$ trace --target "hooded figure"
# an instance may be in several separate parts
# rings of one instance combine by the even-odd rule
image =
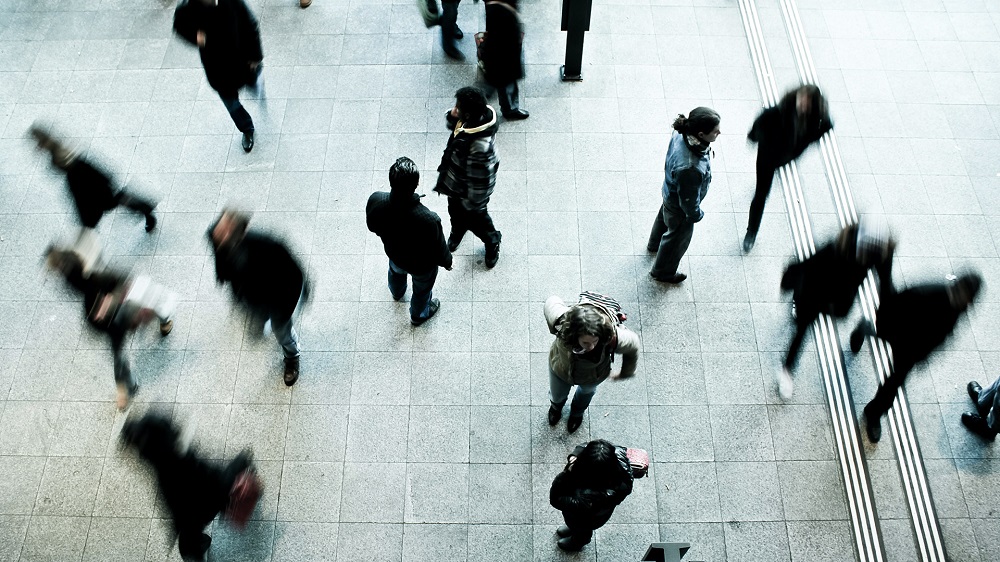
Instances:
[[[456,92],[456,105],[447,115],[448,126],[452,131],[438,168],[439,176],[435,191],[448,196],[448,210],[451,222],[451,231],[448,241],[449,251],[455,252],[467,231],[471,230],[486,245],[485,264],[490,269],[498,262],[501,234],[495,227],[487,209],[487,205],[494,189],[499,161],[496,154],[495,140],[498,129],[496,111],[487,104],[484,94],[478,88],[464,87]]]
[[[411,323],[420,325],[436,313],[440,306],[439,300],[432,297],[433,286],[439,266],[451,271],[453,258],[445,240],[439,216],[421,203],[421,196],[415,193],[419,180],[419,172],[411,159],[402,156],[394,163],[389,172],[391,192],[375,192],[369,198],[366,208],[366,217],[368,229],[380,237],[389,260],[388,281],[390,292],[395,300],[401,300],[405,294],[408,274],[412,276],[414,286],[410,306]]]

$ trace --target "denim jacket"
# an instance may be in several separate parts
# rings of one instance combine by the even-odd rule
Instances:
[[[675,209],[679,208],[691,222],[698,222],[703,218],[704,214],[699,205],[706,195],[711,181],[711,169],[709,153],[692,150],[686,143],[683,134],[674,133],[667,152],[665,163],[665,175],[662,191],[664,205]]]

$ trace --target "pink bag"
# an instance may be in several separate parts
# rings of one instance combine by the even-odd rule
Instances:
[[[626,453],[632,468],[634,478],[641,478],[646,476],[649,466],[649,456],[648,452],[642,449],[632,448],[627,448]]]

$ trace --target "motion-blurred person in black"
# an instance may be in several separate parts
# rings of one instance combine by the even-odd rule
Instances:
[[[243,133],[242,148],[249,153],[254,145],[254,125],[251,117],[239,100],[239,90],[244,87],[258,88],[263,58],[258,22],[243,0],[181,0],[174,14],[174,30],[186,41],[198,47],[209,85],[218,93],[237,127]]]
[[[73,199],[81,226],[86,229],[95,229],[105,213],[121,206],[144,216],[146,232],[150,232],[155,228],[157,221],[153,213],[156,204],[114,186],[108,174],[58,140],[43,126],[35,124],[28,130],[40,149],[49,152],[53,166],[65,173],[68,188]]]
[[[166,336],[171,332],[173,325],[172,317],[178,300],[176,295],[142,276],[130,277],[125,273],[109,269],[86,271],[80,255],[72,249],[50,246],[46,253],[47,265],[62,275],[70,286],[83,296],[84,313],[90,326],[109,336],[114,359],[114,375],[117,388],[117,406],[123,410],[138,388],[124,352],[125,340],[130,333],[154,318],[158,319],[161,335]]]
[[[369,198],[366,208],[366,218],[368,229],[380,237],[389,260],[388,284],[391,295],[398,301],[404,297],[407,284],[407,274],[413,278],[413,291],[410,302],[411,323],[417,327],[434,315],[440,308],[440,301],[431,295],[439,266],[451,271],[453,262],[453,257],[447,246],[439,216],[421,203],[419,195],[415,191],[419,183],[419,173],[413,161],[406,157],[400,157],[389,170],[390,192],[375,192]]]
[[[220,285],[229,281],[235,299],[249,310],[251,317],[263,328],[268,323],[284,353],[283,382],[289,387],[298,380],[300,351],[297,335],[293,326],[293,315],[301,302],[308,298],[308,288],[302,267],[283,243],[266,234],[248,231],[249,216],[227,208],[207,232],[214,252],[217,281]]]
[[[765,203],[770,192],[775,171],[799,157],[809,145],[817,141],[832,128],[827,103],[818,87],[810,84],[799,87],[785,94],[777,105],[765,109],[754,122],[747,138],[758,145],[756,166],[757,180],[755,194],[751,203],[747,230],[743,244],[743,251],[748,252],[752,249],[762,220]]]
[[[805,260],[788,266],[781,281],[782,290],[793,292],[796,332],[789,346],[783,367],[778,373],[779,394],[786,400],[791,398],[794,388],[790,372],[796,366],[801,346],[808,329],[822,313],[838,318],[846,317],[853,305],[860,286],[870,269],[875,268],[883,291],[890,282],[892,259],[895,243],[884,225],[871,221],[864,221],[844,228],[834,240],[817,249],[816,253]]]
[[[866,336],[876,335],[890,345],[892,350],[892,371],[879,388],[874,397],[864,408],[868,437],[873,442],[879,442],[881,435],[880,419],[890,408],[907,375],[917,363],[923,361],[949,337],[958,321],[975,299],[983,281],[978,274],[970,273],[944,283],[918,285],[896,293],[891,281],[882,283],[879,306],[874,325],[863,320],[852,333],[850,339],[851,350],[856,353],[860,350]]]
[[[523,36],[523,26],[517,10],[517,0],[493,0],[485,3],[486,28],[487,36],[481,47],[483,65],[485,69],[486,81],[496,89],[501,113],[505,119],[516,120],[528,118],[529,113],[519,107],[519,98],[518,81],[524,77],[522,40]]]
[[[966,428],[979,435],[985,440],[992,442],[1000,431],[1000,384],[1000,376],[988,388],[983,389],[977,381],[970,381],[967,386],[967,390],[971,399],[976,407],[976,411],[972,413],[963,413],[961,419]]]

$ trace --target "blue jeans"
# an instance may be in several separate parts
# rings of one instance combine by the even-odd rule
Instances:
[[[403,299],[407,286],[407,274],[413,278],[413,293],[410,300],[410,310],[411,320],[418,321],[428,318],[430,314],[430,303],[432,296],[432,289],[437,275],[438,267],[434,268],[431,272],[422,274],[410,274],[389,260],[388,285],[391,294],[395,300]]]
[[[581,417],[588,407],[597,389],[598,384],[590,385],[578,385],[571,407],[570,412],[570,417]],[[550,381],[550,386],[549,399],[553,404],[560,405],[565,402],[573,385],[566,382],[557,376],[551,369],[549,369]]]
[[[985,417],[988,427],[994,430],[1000,430],[1000,399],[1000,376],[988,387],[983,389],[979,395],[979,401],[977,405],[980,412],[988,412]]]

